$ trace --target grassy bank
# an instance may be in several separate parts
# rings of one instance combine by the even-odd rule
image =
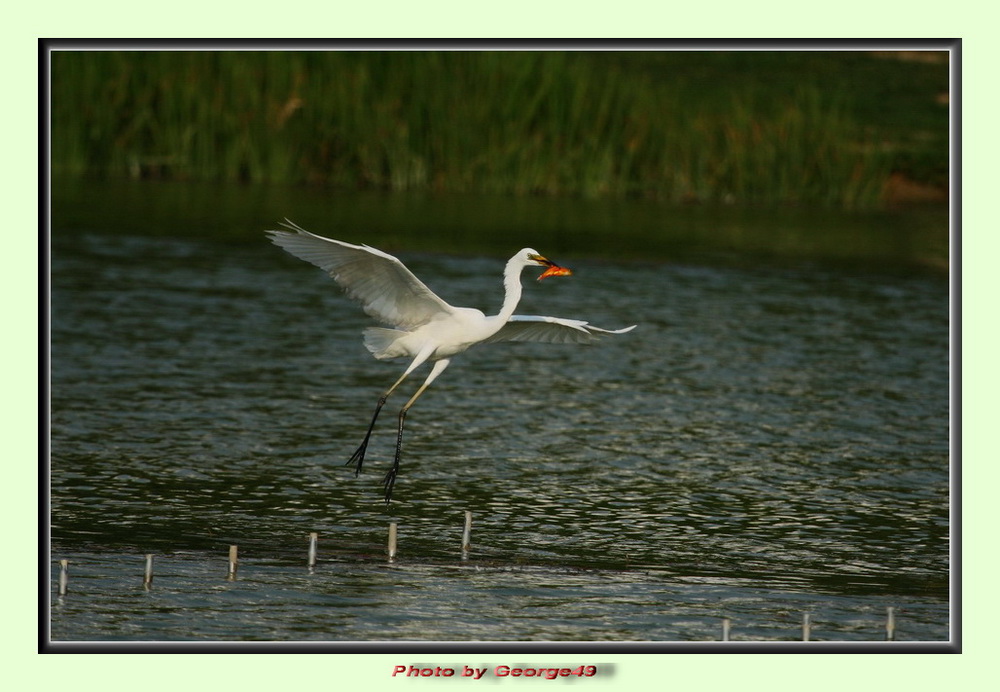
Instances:
[[[94,176],[317,184],[334,188],[647,198],[671,201],[820,204],[849,208],[875,208],[885,201],[887,183],[895,172],[939,186],[947,174],[947,112],[933,97],[947,87],[947,66],[882,59],[866,54],[563,53],[95,52],[67,52],[52,54],[52,159],[55,172]],[[899,92],[887,99],[886,83]]]

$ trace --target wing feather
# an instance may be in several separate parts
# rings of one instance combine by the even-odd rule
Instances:
[[[622,334],[634,329],[635,325],[618,330],[607,330],[593,326],[584,321],[546,316],[531,316],[515,315],[497,332],[482,343],[491,343],[507,341],[551,343],[592,343],[607,335]]]
[[[443,314],[450,314],[455,310],[434,293],[395,257],[366,245],[355,245],[315,235],[287,220],[282,224],[290,231],[274,230],[266,231],[272,242],[297,257],[323,269],[340,285],[349,297],[359,302],[366,313],[379,322],[398,329],[412,330]]]

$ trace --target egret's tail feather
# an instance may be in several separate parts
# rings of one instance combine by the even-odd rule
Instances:
[[[396,358],[407,354],[397,343],[400,338],[408,333],[404,331],[393,329],[374,327],[364,329],[364,345],[375,358],[380,360]]]

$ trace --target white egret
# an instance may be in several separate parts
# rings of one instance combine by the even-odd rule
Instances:
[[[271,241],[297,257],[322,268],[344,289],[348,296],[359,302],[367,314],[389,328],[372,327],[364,330],[364,344],[376,359],[411,358],[410,364],[392,386],[381,395],[363,441],[345,465],[355,465],[356,476],[360,473],[374,425],[387,399],[416,368],[428,360],[434,362],[429,375],[399,412],[397,442],[393,464],[383,480],[386,505],[390,502],[394,483],[399,470],[404,420],[408,410],[432,382],[448,367],[451,358],[476,344],[506,341],[528,341],[552,343],[590,343],[603,336],[628,332],[636,325],[613,331],[595,327],[584,321],[544,316],[525,316],[513,314],[522,294],[520,275],[526,266],[541,266],[547,269],[538,278],[571,274],[570,270],[555,264],[530,248],[521,249],[507,262],[503,277],[505,297],[499,313],[490,317],[476,309],[451,306],[435,294],[395,257],[366,245],[355,245],[315,235],[286,220],[282,225],[289,230],[267,230]]]

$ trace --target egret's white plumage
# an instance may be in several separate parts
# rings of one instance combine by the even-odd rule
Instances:
[[[604,336],[624,333],[634,329],[635,325],[619,330],[607,330],[591,326],[585,321],[545,316],[523,316],[513,314],[522,294],[520,275],[526,266],[541,266],[549,268],[540,277],[571,274],[569,270],[548,260],[531,248],[523,248],[508,261],[503,274],[505,297],[499,314],[488,316],[476,309],[452,306],[436,295],[395,257],[366,245],[355,245],[315,235],[286,220],[282,225],[289,230],[266,231],[273,242],[290,253],[323,269],[373,318],[385,326],[365,329],[364,345],[377,359],[412,358],[411,362],[402,375],[380,398],[364,441],[348,462],[360,473],[368,443],[377,417],[387,398],[411,372],[428,360],[435,362],[432,370],[422,385],[400,411],[396,453],[393,465],[384,480],[386,504],[390,501],[394,482],[399,466],[404,418],[408,409],[427,387],[449,364],[450,358],[476,344],[509,341],[531,341],[547,343],[590,343]]]

